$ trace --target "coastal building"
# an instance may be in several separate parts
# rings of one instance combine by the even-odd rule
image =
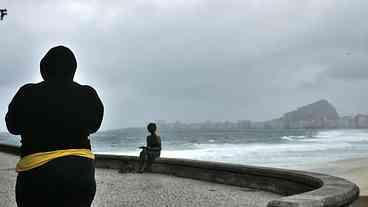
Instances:
[[[338,128],[348,129],[351,128],[356,128],[354,117],[355,116],[344,116],[340,118],[337,122]]]
[[[239,120],[237,123],[237,128],[240,129],[247,129],[251,128],[251,121],[247,120]]]
[[[358,128],[368,128],[368,115],[359,114],[354,117],[355,127]]]

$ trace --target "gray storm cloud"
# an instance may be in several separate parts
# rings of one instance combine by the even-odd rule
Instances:
[[[31,1],[1,1],[0,6],[8,9],[8,16],[0,24],[0,59],[2,75],[0,79],[0,109],[4,116],[11,97],[23,83],[40,81],[39,60],[50,47],[60,44],[68,45],[75,53],[79,63],[75,80],[95,87],[105,103],[106,112],[103,129],[139,126],[151,120],[186,121],[223,120],[237,120],[241,119],[262,120],[271,119],[297,107],[323,98],[332,101],[341,114],[367,112],[368,97],[362,92],[367,90],[368,26],[365,21],[368,17],[368,2],[363,0],[321,1],[317,0],[303,1],[272,1],[258,0],[238,1],[200,0],[182,1],[177,0],[127,1],[65,1],[57,3],[44,0],[36,4]],[[2,122],[0,129],[5,131],[5,126]]]

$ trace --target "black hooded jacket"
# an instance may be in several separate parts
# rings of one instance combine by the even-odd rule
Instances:
[[[67,47],[59,46],[51,49],[41,61],[40,66],[41,74],[44,81],[34,84],[27,84],[21,87],[16,94],[9,105],[8,112],[5,119],[9,132],[16,135],[21,135],[21,157],[34,153],[64,149],[91,148],[88,136],[98,130],[101,124],[103,116],[103,105],[95,90],[89,86],[79,84],[73,81],[73,78],[77,67],[77,63],[73,53]]]

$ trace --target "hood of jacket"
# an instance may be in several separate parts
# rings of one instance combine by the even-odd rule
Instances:
[[[64,46],[58,46],[50,49],[42,59],[40,63],[40,70],[42,78],[46,81],[73,81],[74,75],[76,71],[77,66],[77,62],[75,57],[72,51],[68,48]]]

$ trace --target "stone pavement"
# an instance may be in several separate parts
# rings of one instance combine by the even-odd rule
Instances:
[[[115,170],[103,169],[96,169],[97,190],[93,206],[96,207],[132,207],[145,206],[143,207],[184,206],[192,207],[199,206],[224,206],[228,207],[233,206],[253,207],[266,206],[268,201],[281,197],[280,195],[251,189],[206,182],[190,179],[158,174],[149,174],[151,173],[137,174],[130,173],[124,174],[119,173]],[[0,207],[16,207],[14,195],[14,190],[16,175],[14,168],[18,159],[16,156],[7,154],[0,152]]]

